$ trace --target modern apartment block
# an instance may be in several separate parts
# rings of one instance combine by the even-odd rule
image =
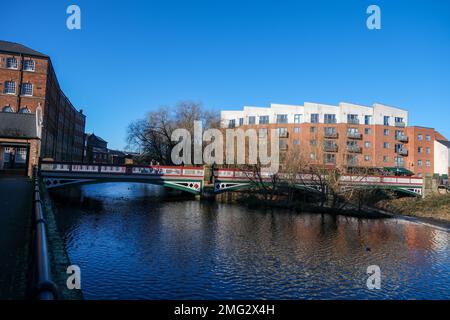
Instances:
[[[345,103],[341,103],[337,106],[314,103],[306,103],[300,106],[292,105],[272,104],[269,108],[259,107],[245,107],[240,111],[221,111],[221,124],[223,128],[255,128],[260,134],[267,134],[269,129],[278,129],[280,138],[280,151],[290,151],[300,152],[312,164],[332,166],[388,168],[398,171],[406,169],[419,176],[437,174],[446,176],[449,172],[449,163],[447,139],[432,128],[409,126],[408,117],[408,111],[380,104],[375,104],[371,107]]]
[[[58,82],[50,57],[20,44],[0,40],[0,113],[35,113],[43,125],[40,148],[40,158],[52,158],[57,161],[66,161],[81,162],[83,153],[85,122],[85,115],[76,109],[62,91]]]

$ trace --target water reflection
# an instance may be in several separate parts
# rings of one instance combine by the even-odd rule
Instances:
[[[240,206],[196,201],[191,199],[176,200],[162,188],[147,184],[115,184],[88,185],[55,195],[58,210],[57,219],[72,263],[80,265],[83,272],[83,294],[89,299],[295,299],[337,299],[398,298],[407,299],[450,298],[450,276],[449,234],[440,230],[397,220],[360,220],[352,218],[312,214],[297,214],[281,210],[249,210]],[[367,266],[376,264],[382,268],[382,290],[371,291],[366,288]]]

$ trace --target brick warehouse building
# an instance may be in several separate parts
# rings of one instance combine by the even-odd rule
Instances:
[[[85,120],[85,115],[76,109],[62,91],[59,85],[50,57],[20,44],[0,40],[0,113],[16,113],[21,114],[30,113],[35,114],[42,123],[42,132],[40,138],[40,157],[53,159],[59,161],[81,162],[83,155]],[[30,166],[34,164],[30,162]]]
[[[309,163],[320,165],[355,167],[366,167],[387,169],[397,172],[411,172],[419,176],[438,174],[445,177],[449,172],[449,151],[447,139],[430,127],[408,126],[408,111],[376,103],[371,107],[345,103],[341,103],[337,106],[305,102],[303,106],[272,104],[270,108],[258,107],[246,107],[241,111],[221,111],[221,127],[226,128],[232,128],[236,127],[257,129],[258,134],[268,134],[268,129],[278,129],[280,138],[281,161],[288,150],[295,150],[302,153]]]

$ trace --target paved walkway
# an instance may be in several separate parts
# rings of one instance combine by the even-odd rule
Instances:
[[[30,236],[30,228],[32,204],[32,181],[24,177],[13,176],[9,177],[0,175],[0,300],[7,299],[23,299],[25,294],[28,251]]]

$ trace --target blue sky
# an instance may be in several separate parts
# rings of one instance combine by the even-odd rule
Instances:
[[[366,105],[378,102],[409,109],[411,124],[434,127],[450,139],[450,1],[410,0],[284,1],[206,0],[163,1],[31,1],[9,1],[7,9],[0,12],[0,39],[22,43],[51,56],[62,88],[75,106],[82,107],[87,115],[87,132],[94,132],[107,140],[111,148],[124,148],[128,122],[144,117],[147,112],[160,106],[172,106],[183,100],[197,101],[212,109],[238,109],[245,105],[267,106],[271,103],[301,104],[305,101],[333,104],[343,101]],[[380,5],[382,15],[382,30],[373,31],[366,29],[366,8],[371,4]],[[82,30],[69,31],[66,27],[66,8],[71,4],[79,5],[82,12]]]

